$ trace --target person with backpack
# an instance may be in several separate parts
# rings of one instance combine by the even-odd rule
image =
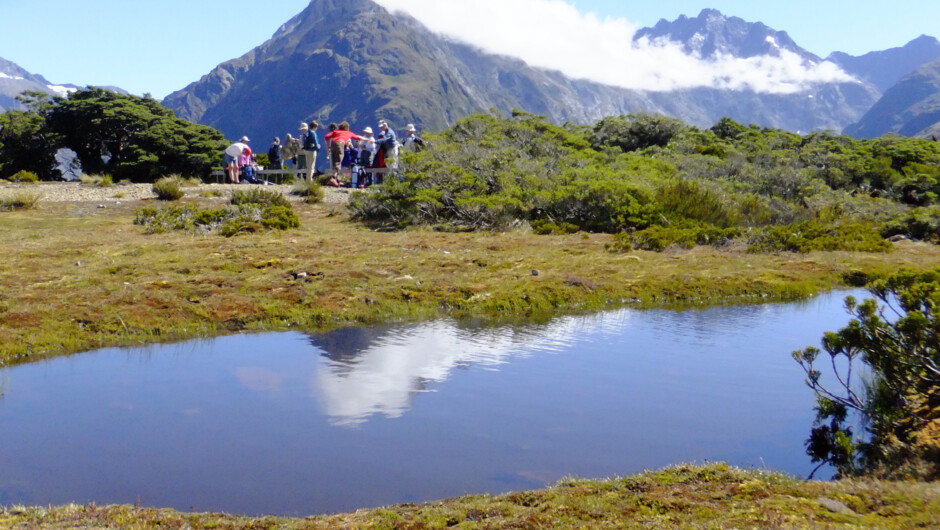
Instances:
[[[268,151],[268,156],[270,163],[271,167],[275,169],[283,169],[282,164],[280,139],[276,136],[274,140]]]
[[[408,124],[406,128],[406,135],[402,142],[402,149],[409,151],[415,152],[419,151],[425,147],[425,142],[417,134],[416,128],[414,124]]]
[[[316,161],[317,155],[321,147],[319,140],[315,132],[319,125],[317,121],[311,121],[306,131],[302,136],[302,141],[305,158],[307,173],[306,179],[309,183],[313,180],[316,168]]]
[[[296,164],[297,158],[301,150],[299,139],[293,138],[291,134],[287,132],[285,141],[281,149],[281,158],[287,169],[293,169]]]
[[[395,131],[390,128],[386,120],[381,120],[379,123],[380,134],[376,139],[376,148],[377,150],[374,165],[377,168],[384,168],[395,169],[397,166],[397,161],[399,145]],[[382,177],[379,173],[375,175],[376,184],[381,183]]]

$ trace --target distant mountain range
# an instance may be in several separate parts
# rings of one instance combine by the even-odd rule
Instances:
[[[852,56],[839,52],[832,53],[827,59],[838,65],[846,71],[859,78],[874,84],[881,92],[885,92],[900,81],[904,77],[930,61],[940,57],[940,43],[936,38],[923,35],[903,46],[886,50],[871,52],[861,56]]]
[[[25,91],[34,91],[57,95],[64,95],[79,88],[73,85],[57,85],[53,84],[40,75],[32,74],[22,68],[16,64],[0,57],[0,111],[21,108],[16,96]]]
[[[83,87],[72,84],[54,84],[50,82],[41,75],[30,73],[18,65],[12,62],[0,57],[0,112],[7,110],[18,110],[23,107],[15,98],[24,91],[32,91],[44,93],[54,96],[64,96]],[[126,94],[127,92],[116,86],[103,86],[102,88]]]
[[[590,123],[604,116],[640,112],[666,114],[698,126],[709,127],[726,115],[742,122],[806,132],[818,129],[838,130],[858,120],[881,96],[876,86],[866,82],[829,83],[796,94],[767,94],[746,90],[701,88],[662,92],[629,90],[566,77],[563,73],[534,68],[519,60],[484,53],[477,49],[439,36],[405,14],[391,14],[371,0],[314,0],[305,10],[288,22],[268,41],[242,57],[223,63],[197,82],[168,96],[163,103],[182,117],[218,128],[230,139],[244,134],[267,139],[285,131],[294,132],[301,120],[349,121],[359,129],[384,117],[400,127],[409,122],[434,131],[445,128],[464,115],[498,109],[506,114],[515,108],[547,116],[554,122]],[[637,36],[683,41],[689,49],[704,54],[719,50],[747,57],[769,51],[769,39],[811,61],[822,61],[794,44],[785,33],[706,9],[698,17],[660,23]]]
[[[860,138],[875,138],[887,133],[894,133],[906,136],[935,137],[940,133],[940,56],[935,60],[922,66],[902,79],[899,83],[887,90],[883,98],[857,123],[846,128],[845,133]]]
[[[785,32],[706,9],[695,17],[682,16],[636,32],[635,41],[676,42],[686,53],[710,62],[729,57],[745,59],[792,53],[810,67],[830,60],[857,80],[816,84],[792,94],[774,94],[745,89],[696,88],[660,92],[625,89],[567,77],[561,72],[535,68],[515,58],[493,55],[433,33],[409,15],[389,13],[371,0],[314,0],[302,12],[287,22],[266,42],[241,57],[220,64],[201,79],[166,97],[163,104],[185,119],[219,128],[229,139],[246,135],[266,143],[271,137],[297,131],[300,121],[349,121],[357,131],[383,118],[400,128],[411,122],[423,129],[442,130],[469,113],[519,109],[546,116],[555,122],[591,123],[604,116],[641,112],[668,115],[701,127],[709,127],[726,115],[739,122],[805,133],[815,130],[852,131],[909,131],[931,117],[918,114],[932,108],[927,94],[922,105],[881,102],[881,95],[891,95],[897,83],[912,82],[907,75],[940,57],[940,41],[924,35],[904,46],[855,57],[837,52],[823,59],[799,47]],[[25,89],[55,93],[75,86],[56,86],[0,59],[0,109],[17,107],[13,96]],[[934,85],[922,78],[917,95]],[[898,109],[910,115],[902,119],[891,112]]]

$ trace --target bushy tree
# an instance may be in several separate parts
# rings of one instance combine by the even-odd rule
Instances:
[[[164,175],[175,174],[205,178],[219,162],[226,143],[221,133],[209,127],[198,125],[177,118],[153,98],[125,95],[98,88],[90,88],[50,100],[43,94],[25,92],[20,98],[28,110],[8,112],[0,115],[0,177],[5,177],[22,170],[32,171],[45,180],[59,178],[54,171],[56,151],[64,147],[76,152],[83,169],[90,173],[112,174],[115,178],[143,182],[152,182]]]
[[[628,114],[630,115],[604,118],[595,125],[591,138],[591,144],[596,150],[606,146],[619,148],[624,152],[630,152],[654,146],[665,147],[670,141],[675,136],[686,127],[681,121],[663,116],[655,116],[643,114]]]
[[[198,125],[176,118],[174,114],[152,98],[125,95],[99,88],[90,88],[70,94],[67,98],[55,98],[54,103],[45,113],[46,120],[45,127],[55,147],[68,147],[77,153],[83,167],[87,172],[112,174],[115,178],[150,183],[167,173],[206,178],[227,144],[220,132],[209,127]]]
[[[0,114],[0,178],[7,178],[21,171],[29,171],[46,180],[53,178],[54,154],[46,134],[43,129],[44,121],[41,115],[32,111],[11,110]]]
[[[940,479],[940,323],[937,312],[940,307],[940,270],[926,273],[902,272],[886,280],[875,282],[868,288],[875,298],[859,303],[852,297],[846,298],[846,309],[856,318],[838,332],[825,334],[822,345],[827,355],[813,347],[793,353],[808,376],[807,383],[817,394],[817,419],[807,443],[807,451],[814,461],[832,464],[842,476],[869,473],[892,477],[914,477],[932,480]],[[816,363],[823,357],[831,363],[835,382],[824,383]],[[866,436],[853,432],[849,415],[853,412],[861,416]]]

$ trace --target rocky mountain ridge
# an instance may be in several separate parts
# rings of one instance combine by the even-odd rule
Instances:
[[[933,61],[922,66],[902,79],[899,83],[889,89],[881,100],[858,122],[847,127],[844,133],[861,138],[873,138],[890,133],[906,136],[935,137],[940,133],[940,56]]]
[[[50,82],[40,75],[33,74],[16,64],[0,57],[0,111],[22,108],[20,104],[15,97],[25,91],[35,91],[55,95],[64,95],[78,88],[74,85],[56,85]]]
[[[840,52],[834,52],[826,58],[841,67],[845,71],[863,80],[870,82],[883,92],[900,82],[902,78],[940,56],[940,41],[933,37],[922,35],[903,46],[880,51],[875,51],[859,56],[853,56]]]
[[[637,112],[666,114],[699,126],[710,126],[726,115],[738,121],[804,132],[819,129],[837,130],[858,120],[881,96],[874,86],[863,82],[829,83],[791,94],[767,94],[746,90],[700,88],[663,92],[631,90],[568,78],[561,72],[533,68],[517,59],[493,55],[437,35],[406,14],[391,14],[370,0],[313,0],[305,10],[283,25],[268,41],[243,56],[224,63],[198,81],[168,96],[163,103],[182,117],[218,128],[230,139],[246,134],[264,138],[297,130],[300,120],[339,121],[345,119],[360,128],[385,118],[400,126],[410,122],[431,130],[444,129],[461,117],[474,112],[523,110],[548,116],[554,122],[590,123],[604,116]],[[798,47],[783,33],[706,9],[697,18],[661,23],[639,37],[697,40],[703,26],[711,33],[696,50],[701,54],[720,49],[750,56],[778,47],[790,50],[813,62],[821,60]]]

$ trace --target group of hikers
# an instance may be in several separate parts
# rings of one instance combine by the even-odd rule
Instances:
[[[383,175],[389,170],[396,170],[401,149],[418,151],[426,145],[417,133],[416,127],[412,124],[407,125],[405,135],[400,138],[384,119],[378,122],[379,135],[375,135],[371,127],[365,127],[361,135],[351,132],[349,122],[331,123],[322,144],[317,134],[319,123],[315,121],[301,123],[299,136],[295,138],[288,133],[283,144],[276,136],[267,153],[271,168],[296,170],[305,181],[311,182],[316,175],[316,160],[321,149],[325,150],[329,160],[331,172],[325,185],[337,187],[354,187],[361,188],[382,183]],[[242,183],[271,184],[257,177],[258,166],[249,145],[250,139],[244,135],[240,140],[229,146],[223,154],[226,182],[234,184]],[[343,178],[344,170],[348,170],[351,179],[346,183]]]

